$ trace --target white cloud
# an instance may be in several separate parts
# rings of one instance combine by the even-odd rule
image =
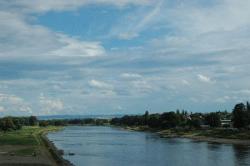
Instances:
[[[147,94],[148,93],[152,91],[153,89],[153,88],[147,81],[143,80],[139,80],[135,81],[132,81],[132,83],[133,89],[130,89],[136,91],[138,94],[143,93]]]
[[[183,79],[182,82],[183,85],[190,85],[190,83],[186,80]]]
[[[4,58],[9,57],[15,58],[22,57],[49,58],[61,56],[68,57],[91,57],[100,56],[105,54],[105,50],[100,42],[92,41],[82,41],[78,39],[56,32],[54,32],[45,27],[37,25],[30,24],[27,20],[28,16],[4,11],[0,12],[0,19],[2,20],[0,23],[0,40],[3,41],[0,47],[1,52],[0,54],[0,58]]]
[[[51,52],[52,55],[65,56],[72,57],[76,56],[77,57],[92,57],[101,56],[105,54],[105,50],[102,45],[98,42],[92,42],[80,41],[76,39],[72,38],[69,37],[64,35],[60,35],[59,41],[65,45],[57,50]]]
[[[121,76],[122,78],[129,79],[139,79],[143,77],[139,74],[135,73],[122,73]]]
[[[23,99],[13,95],[4,94],[0,94],[0,102],[7,102],[5,101],[10,102],[14,104],[22,103],[23,101]]]
[[[41,107],[41,112],[38,113],[41,114],[47,114],[45,115],[51,114],[49,115],[53,114],[57,114],[64,109],[64,105],[63,101],[62,101],[59,99],[52,99],[45,97],[42,93],[39,98],[39,100]]]
[[[123,7],[127,5],[147,5],[151,3],[150,0],[100,0],[52,0],[54,1],[48,0],[38,0],[34,1],[30,0],[20,0],[22,1],[16,0],[12,0],[14,1],[4,1],[0,2],[0,5],[9,8],[19,10],[21,9],[21,12],[28,12],[41,13],[51,11],[60,11],[71,10],[75,10],[83,6],[91,4],[105,4],[114,5],[119,7]]]
[[[210,77],[200,74],[197,75],[198,79],[202,82],[209,83],[214,83],[213,79],[212,81]]]
[[[201,4],[205,1],[169,1],[159,0],[153,2],[146,0],[58,0],[52,1],[44,0],[30,1],[26,0],[20,1],[0,1],[1,10],[0,15],[0,45],[1,79],[7,78],[7,81],[0,81],[0,91],[12,94],[20,94],[24,96],[12,95],[0,95],[0,111],[4,110],[6,114],[25,111],[29,113],[34,109],[36,114],[49,114],[64,113],[69,107],[81,113],[82,109],[82,102],[86,101],[84,108],[90,112],[100,113],[100,103],[106,106],[110,103],[119,104],[129,110],[134,110],[147,104],[161,111],[167,102],[175,108],[181,103],[192,110],[193,106],[213,110],[218,107],[213,102],[227,106],[237,100],[247,100],[249,96],[249,84],[248,71],[250,63],[245,59],[249,59],[250,23],[249,14],[250,3],[246,1],[223,0],[219,1],[212,0],[212,4],[207,5]],[[62,12],[66,10],[76,10],[85,5],[97,3],[114,6],[124,10],[125,16],[121,16],[119,21],[110,25],[111,40],[106,43],[106,38],[101,41],[86,41],[82,39],[51,30],[34,22],[38,15],[51,11]],[[113,36],[122,39],[131,40],[133,46],[129,48],[130,41],[123,41],[116,45],[113,41]],[[111,44],[113,48],[111,53],[103,47]],[[53,95],[44,97],[39,96],[40,92]],[[140,5],[133,8],[124,8],[128,5]],[[2,59],[10,61],[10,65],[5,63]],[[205,107],[203,103],[210,103],[209,107]],[[30,64],[22,63],[29,60]],[[189,105],[191,100],[194,105]]]
[[[140,33],[144,30],[148,28],[148,26],[152,25],[153,23],[158,22],[158,18],[157,17],[161,11],[163,5],[163,0],[152,1],[150,7],[151,7],[149,10],[147,5],[145,9],[140,10],[135,13],[131,13],[121,20],[120,24],[111,29],[111,36],[114,36],[120,39],[126,40],[130,40],[134,38],[139,37]]]
[[[6,112],[5,108],[1,106],[0,107],[0,113],[2,113]]]
[[[102,81],[95,80],[91,80],[88,82],[91,87],[102,89],[113,89],[113,86]]]
[[[30,104],[24,101],[24,99],[15,95],[5,94],[1,93],[0,96],[0,102],[1,110],[2,114],[7,115],[28,115],[32,114],[32,109],[30,108]]]
[[[231,97],[227,96],[223,96],[223,97],[218,98],[214,101],[220,103],[225,103],[229,101],[227,100],[231,100]]]

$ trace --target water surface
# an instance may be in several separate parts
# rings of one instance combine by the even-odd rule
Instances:
[[[48,137],[59,149],[63,149],[65,152],[64,158],[70,161],[77,166],[196,166],[246,166],[250,165],[250,146],[241,146],[221,144],[215,144],[204,142],[198,142],[188,139],[167,139],[161,138],[155,134],[143,132],[134,132],[116,128],[106,127],[97,127],[93,126],[89,127],[74,126],[70,126],[61,131],[54,133],[50,133]],[[70,156],[69,153],[74,153],[74,156]]]

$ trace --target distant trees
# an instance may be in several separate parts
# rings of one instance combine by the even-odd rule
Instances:
[[[54,126],[58,126],[75,125],[102,125],[110,123],[108,119],[99,119],[87,118],[85,119],[60,119],[44,120],[40,120],[39,122],[39,126],[44,127],[48,126],[49,125]]]
[[[38,120],[36,116],[24,117],[10,117],[0,118],[0,131],[17,130],[22,128],[22,126],[35,126],[39,124],[39,126],[44,127],[51,125],[55,126],[76,125],[103,125],[107,124],[125,126],[147,126],[151,128],[158,129],[166,129],[179,127],[186,128],[195,128],[206,127],[206,125],[213,127],[221,127],[221,120],[232,120],[234,128],[250,128],[250,105],[248,101],[246,104],[242,103],[236,104],[231,114],[226,111],[222,112],[200,113],[189,113],[183,109],[182,111],[178,110],[175,112],[168,112],[151,114],[147,111],[142,115],[128,115],[118,118],[112,118],[111,120],[105,119],[94,119],[90,118],[86,119],[65,119],[43,120]]]
[[[151,114],[150,116],[149,114],[148,122],[148,126],[152,127],[153,128],[159,128],[161,126],[160,115],[161,114]]]
[[[45,127],[49,126],[49,122],[44,120],[42,121],[40,121],[39,124],[40,127]]]
[[[221,124],[221,120],[225,120],[229,121],[228,127],[230,124],[230,119],[233,124],[233,127],[238,128],[250,128],[250,103],[247,101],[246,105],[242,103],[236,104],[234,108],[232,114],[226,111],[220,112],[221,111],[216,112],[206,113],[189,113],[186,111],[181,111],[177,110],[176,112],[165,112],[161,114],[151,114],[147,111],[142,115],[124,116],[120,118],[114,118],[109,122],[114,125],[133,126],[141,126],[145,125],[151,128],[157,128],[162,129],[180,127],[196,128],[205,127],[209,126],[213,128],[220,127],[222,123]]]
[[[1,125],[0,129],[1,127],[1,130],[5,131],[13,129],[17,129],[16,128],[11,118],[7,117],[8,118],[4,118],[2,119],[0,125]]]
[[[38,121],[36,116],[30,116],[29,119],[29,124],[30,126],[34,126],[38,124]]]
[[[0,120],[0,130],[4,131],[13,130],[21,129],[21,125],[19,121],[19,120],[11,118],[12,117],[6,117],[1,119]]]
[[[149,116],[149,112],[147,110],[144,115],[144,125],[148,125]]]
[[[161,128],[173,128],[180,124],[180,114],[173,112],[167,112],[163,113],[160,117],[161,124]]]
[[[188,126],[192,128],[200,128],[203,123],[204,119],[203,121],[203,117],[201,113],[191,113],[189,117],[187,122],[187,126]]]
[[[185,111],[180,112],[178,109],[176,112],[167,112],[160,114],[149,114],[147,110],[144,115],[137,115],[129,116],[127,115],[120,118],[115,118],[111,119],[110,123],[113,125],[117,125],[136,126],[141,126],[145,125],[150,127],[153,128],[163,128],[161,129],[173,128],[179,126],[187,126],[185,125],[192,127],[200,127],[200,122],[199,115],[197,119],[196,116],[198,115],[191,115],[194,116],[192,120],[189,114]]]
[[[30,116],[32,117],[8,117],[0,118],[0,131],[7,131],[14,130],[18,130],[22,128],[22,126],[32,126],[37,125],[38,121],[36,117],[34,116]]]
[[[206,114],[205,116],[205,120],[206,124],[212,127],[219,127],[221,125],[221,121],[220,118],[221,120],[219,113],[211,112],[213,113]]]
[[[249,124],[250,126],[250,113],[249,109],[250,110],[249,104],[247,101],[247,106],[243,105],[245,104],[243,103],[236,104],[233,110],[232,115],[233,119],[232,117],[234,127],[239,128],[244,128],[248,126]]]

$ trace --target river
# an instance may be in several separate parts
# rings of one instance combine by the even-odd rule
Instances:
[[[225,144],[215,144],[204,142],[199,142],[188,139],[179,138],[167,139],[161,138],[156,134],[144,132],[134,132],[116,128],[106,127],[86,126],[88,127],[74,126],[70,126],[58,132],[48,134],[48,138],[53,142],[58,149],[63,149],[65,153],[63,157],[77,166],[246,166],[250,165],[250,146],[244,146]],[[73,152],[76,155],[68,155]]]

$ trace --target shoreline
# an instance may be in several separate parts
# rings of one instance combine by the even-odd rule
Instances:
[[[174,135],[172,136],[168,136],[160,135],[161,138],[184,138],[191,139],[198,142],[205,142],[221,144],[225,144],[240,145],[250,146],[250,140],[231,139],[223,138],[208,137],[204,136],[177,136],[179,135],[175,136]]]
[[[40,136],[44,144],[44,145],[51,155],[57,164],[61,166],[76,166],[69,161],[63,158],[63,152],[64,154],[63,150],[59,150],[54,144],[53,142],[49,140],[47,136],[48,132],[44,133],[43,132]]]
[[[138,127],[127,127],[117,126],[126,130],[142,132],[149,132],[154,133],[158,135],[162,138],[184,138],[191,139],[195,141],[204,142],[215,143],[222,144],[226,144],[241,145],[250,146],[250,139],[236,139],[222,138],[205,136],[192,134],[184,134],[182,135],[177,133],[165,133],[164,130],[158,130],[147,128],[143,128],[136,126]]]

